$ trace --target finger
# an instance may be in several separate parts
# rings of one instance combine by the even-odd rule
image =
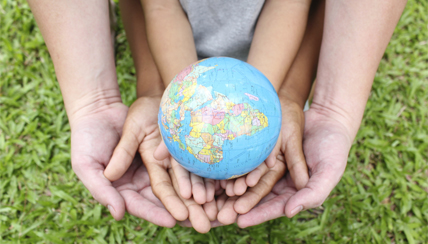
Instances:
[[[323,167],[314,172],[311,176],[307,185],[290,198],[286,205],[285,210],[285,214],[290,218],[294,216],[301,211],[304,210],[321,206],[330,193],[340,180],[342,176],[346,166],[346,160],[345,163],[337,167],[334,167],[329,164],[318,163],[323,166]]]
[[[206,178],[204,178],[205,185],[206,189],[206,201],[209,202],[213,201],[214,200],[215,190],[215,180]]]
[[[146,198],[142,196],[136,192],[132,190],[124,190],[120,192],[125,200],[128,213],[132,215],[148,221],[152,223],[160,226],[167,227],[171,228],[175,226],[176,221],[171,215],[164,207],[160,207]],[[153,196],[154,197],[153,193],[151,193]]]
[[[222,188],[219,189],[215,191],[215,196],[219,196],[224,193],[224,189]]]
[[[234,206],[235,211],[240,214],[244,214],[248,212],[262,200],[262,198],[269,194],[277,181],[284,175],[285,171],[285,166],[282,162],[277,162],[273,168],[266,174],[261,178],[257,185],[247,190],[247,192],[237,200]]]
[[[161,142],[154,152],[153,156],[154,156],[155,159],[160,160],[160,161],[165,159],[170,156],[170,154],[166,145],[163,140]]]
[[[190,173],[179,164],[175,159],[171,159],[171,163],[173,170],[174,168],[174,173],[177,179],[179,190],[180,193],[182,198],[189,199],[192,195],[192,188],[190,176]]]
[[[211,227],[210,222],[204,210],[201,205],[197,204],[193,199],[187,199],[181,198],[181,199],[187,208],[189,213],[188,216],[189,216],[189,220],[196,231],[200,232],[201,233],[207,233],[210,229]],[[178,189],[178,183],[173,171],[173,169],[171,169],[169,173],[174,186],[177,191]]]
[[[246,178],[248,176],[243,176],[245,177],[240,177],[235,180],[234,187],[234,191],[235,195],[236,195],[240,196],[244,194],[247,189]]]
[[[285,160],[291,177],[295,185],[298,190],[302,189],[308,182],[309,180],[308,170],[305,158],[303,151],[302,142],[302,133],[300,128],[295,128],[291,134],[287,136],[284,150]]]
[[[265,163],[263,163],[260,165],[254,170],[247,175],[246,180],[246,184],[250,187],[252,187],[256,185],[262,176],[266,174],[269,170],[269,169]]]
[[[180,198],[177,194],[172,184],[170,176],[166,169],[160,165],[155,163],[145,163],[149,175],[153,192],[157,198],[159,198],[165,207],[177,221],[182,221],[188,218],[189,213],[187,208]]]
[[[179,221],[178,223],[181,227],[185,227],[189,228],[193,227],[190,221],[190,220],[187,219],[183,221]]]
[[[183,227],[187,227],[189,228],[193,227],[190,221],[187,218],[187,220],[180,222],[178,222],[179,225]],[[217,220],[215,220],[210,222],[211,226],[211,228],[220,227],[218,226],[223,226],[223,224],[222,224]]]
[[[220,180],[220,184],[221,188],[226,189],[227,181],[228,180]]]
[[[234,189],[234,184],[235,180],[227,180],[226,187],[226,194],[230,197],[231,197],[235,196]]]
[[[215,183],[215,191],[217,191],[221,189],[222,189],[220,184],[220,180],[216,180],[214,181]]]
[[[127,170],[131,164],[134,158],[140,144],[145,136],[143,132],[138,129],[130,122],[125,122],[122,136],[118,144],[115,149],[111,158],[104,172],[105,177],[111,181],[115,181],[122,177],[122,176]]]
[[[224,192],[223,194],[221,194],[218,198],[217,196],[216,202],[218,211],[220,211],[224,205],[228,197]]]
[[[220,180],[215,180],[215,196],[217,196],[221,195],[224,191],[224,190],[221,186]]]
[[[227,199],[224,205],[219,212],[217,216],[218,221],[223,224],[225,225],[229,225],[234,223],[235,222],[238,215],[235,211],[233,206],[235,202],[238,197],[234,196],[236,197],[231,197]]]
[[[104,177],[103,171],[104,169],[102,165],[94,162],[89,162],[84,159],[73,159],[73,169],[79,178],[85,186],[90,192],[96,201],[107,207],[116,221],[122,219],[125,213],[125,203],[123,198],[117,190],[113,187],[111,183],[108,179]]]
[[[206,190],[205,186],[204,181],[201,177],[196,175],[192,173],[190,173],[190,176],[192,187],[193,198],[196,202],[197,203],[201,205],[205,203],[206,203]]]
[[[210,221],[215,221],[217,217],[218,212],[217,205],[215,200],[208,202],[203,205],[203,208],[207,216]]]
[[[281,178],[275,185],[271,192],[260,201],[258,205],[257,205],[247,213],[239,216],[237,222],[239,227],[243,228],[260,224],[272,219],[275,219],[284,215],[285,206],[289,198],[296,193],[296,189],[292,183],[291,177],[289,175]]]
[[[285,204],[290,197],[291,197],[292,193],[288,194],[284,194],[277,196],[273,197],[271,200],[259,205],[251,210],[247,213],[239,216],[237,220],[237,223],[240,228],[246,228],[246,227],[258,225],[267,221],[281,217],[285,215],[284,212]],[[272,194],[274,193],[269,193]]]
[[[279,136],[276,144],[274,148],[268,157],[265,161],[266,165],[270,168],[274,167],[274,166],[276,162],[276,158],[279,153],[280,153],[281,146],[282,140],[281,142],[282,137],[280,136]]]

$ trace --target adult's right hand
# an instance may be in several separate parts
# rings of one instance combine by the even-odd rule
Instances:
[[[305,114],[305,125],[303,139],[303,146],[307,164],[309,169],[310,175],[308,183],[300,190],[297,189],[289,173],[278,182],[267,196],[263,198],[259,204],[249,212],[238,217],[238,225],[242,228],[259,224],[269,220],[284,216],[291,218],[301,211],[320,206],[325,200],[341,178],[345,169],[348,155],[353,139],[347,127],[336,118],[337,114],[314,105]]]
[[[176,221],[152,192],[148,174],[146,169],[139,158],[134,159],[132,164],[124,175],[115,182],[111,183],[104,175],[104,170],[109,162],[114,150],[118,143],[121,135],[128,109],[125,105],[120,102],[116,102],[111,104],[104,104],[93,109],[86,109],[85,112],[75,112],[70,120],[71,128],[71,157],[73,169],[79,178],[90,192],[95,199],[103,205],[108,207],[111,214],[116,220],[120,220],[126,211],[135,216],[146,220],[158,225],[168,227],[173,227]]]

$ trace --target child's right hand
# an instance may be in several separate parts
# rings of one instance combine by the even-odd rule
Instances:
[[[181,166],[176,160],[172,158],[164,142],[162,141],[154,153],[154,157],[158,160],[163,160],[167,158],[171,158],[171,164],[177,183],[178,192],[180,193],[181,197],[185,199],[189,199],[193,196],[194,201],[201,205],[214,201],[215,189],[215,180],[201,177],[192,173],[191,173]]]
[[[151,187],[154,194],[162,203],[172,216],[179,221],[190,221],[197,231],[204,233],[210,230],[210,221],[215,220],[217,209],[214,201],[201,206],[193,201],[193,199],[183,199],[177,191],[177,184],[175,178],[170,176],[170,172],[176,169],[183,169],[178,164],[174,166],[169,157],[162,160],[158,160],[153,157],[155,150],[162,141],[159,130],[157,118],[161,96],[153,96],[151,97],[141,97],[134,102],[128,111],[121,138],[113,153],[109,163],[104,172],[105,177],[111,181],[119,179],[127,170],[131,164],[137,151],[139,152],[150,177],[150,183],[145,184]]]
[[[104,172],[104,176],[111,181],[115,181],[121,177],[127,170],[131,164],[137,151],[139,151],[144,164],[148,171],[153,192],[161,201],[166,208],[176,220],[183,221],[188,218],[188,210],[174,190],[168,171],[171,166],[169,158],[161,161],[155,159],[153,156],[154,151],[162,140],[159,131],[157,117],[161,96],[154,96],[152,97],[142,97],[136,100],[129,109],[124,126],[120,141],[116,147]]]

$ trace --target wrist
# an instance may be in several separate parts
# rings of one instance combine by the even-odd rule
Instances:
[[[327,120],[334,121],[338,125],[344,129],[349,138],[351,144],[357,133],[361,123],[361,118],[351,114],[347,111],[339,106],[326,102],[321,102],[314,99],[311,104],[309,110],[314,113],[318,114],[320,120]]]
[[[295,103],[303,110],[304,107],[307,99],[307,95],[301,93],[295,89],[291,88],[282,88],[278,90],[278,96],[286,98],[287,100]]]
[[[83,94],[79,98],[72,100],[64,100],[65,106],[71,127],[75,122],[84,117],[90,115],[97,114],[115,107],[125,106],[122,102],[120,95],[119,89],[103,89],[101,90],[91,91]]]
[[[149,81],[142,81],[137,79],[137,98],[144,97],[151,97],[162,96],[165,90],[165,87],[161,81],[159,82],[154,82],[150,83]]]
[[[354,138],[358,132],[364,112],[366,103],[370,93],[371,84],[370,80],[360,80],[361,86],[352,86],[343,81],[343,79],[326,79],[321,76],[318,80],[314,91],[314,96],[311,105],[311,109],[314,109],[320,113],[337,121],[344,125],[347,129],[350,135]]]

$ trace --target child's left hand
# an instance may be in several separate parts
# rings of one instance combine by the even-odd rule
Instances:
[[[276,146],[268,158],[270,160],[275,159],[274,167],[268,168],[266,173],[260,178],[255,186],[248,189],[242,196],[238,197],[221,198],[217,200],[217,206],[219,210],[217,218],[223,224],[230,224],[236,221],[237,214],[244,214],[248,212],[260,202],[262,198],[269,194],[276,183],[284,174],[287,168],[297,189],[301,189],[307,184],[309,177],[306,163],[303,151],[303,143],[302,139],[304,124],[304,118],[303,109],[295,102],[284,95],[279,95],[282,111],[282,125],[279,139]],[[234,183],[236,187],[238,179]],[[247,177],[250,177],[250,173]]]

